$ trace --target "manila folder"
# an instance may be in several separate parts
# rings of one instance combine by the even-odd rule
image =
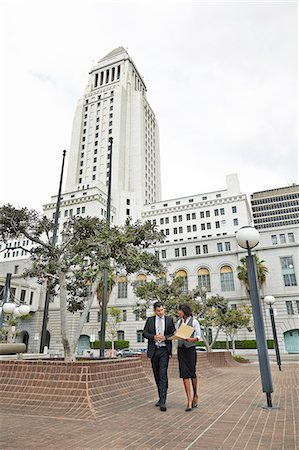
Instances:
[[[190,338],[195,330],[193,327],[185,324],[181,324],[181,325],[174,335],[169,339],[175,340],[184,339]]]

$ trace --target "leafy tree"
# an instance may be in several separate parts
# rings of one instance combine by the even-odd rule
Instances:
[[[262,289],[266,282],[266,275],[268,272],[268,270],[264,263],[266,262],[258,258],[257,254],[252,254],[255,259],[257,274],[259,288]],[[248,275],[246,261],[246,257],[242,257],[240,260],[240,264],[237,268],[237,274],[238,278],[244,286],[246,290],[248,295],[249,295],[249,290]]]
[[[206,298],[206,294],[200,287],[191,292],[185,293],[183,285],[183,278],[171,276],[171,280],[166,280],[166,277],[140,284],[138,282],[134,283],[134,292],[139,299],[136,304],[136,310],[141,312],[152,306],[155,301],[161,301],[169,315],[178,319],[178,304],[185,303],[189,304],[192,309],[194,316],[198,318],[203,329],[204,327],[203,339],[208,351],[211,351],[217,339],[222,323],[222,317],[227,309],[227,302],[224,298],[217,295],[208,299]],[[210,327],[216,327],[216,333],[212,342],[208,342],[207,329]]]
[[[17,335],[19,322],[17,318],[11,314],[4,314],[2,328],[0,331],[0,342],[3,342],[12,343]]]
[[[118,308],[114,307],[109,307],[107,311],[108,312],[107,325],[107,330],[110,335],[112,344],[112,350],[114,353],[114,341],[116,340],[117,336],[117,332],[119,329],[119,325],[122,320],[121,316],[121,312]]]
[[[236,334],[239,330],[247,327],[248,331],[252,331],[251,320],[251,307],[242,303],[237,309],[228,309],[225,314],[223,318],[223,322],[221,328],[226,335],[228,345],[228,337],[232,342],[233,355],[235,353],[235,338]]]
[[[47,287],[53,295],[59,295],[60,303],[61,333],[66,361],[74,361],[77,344],[93,301],[99,291],[103,276],[103,271],[106,267],[113,274],[124,269],[128,275],[142,269],[145,273],[157,273],[161,271],[162,267],[157,256],[152,252],[147,251],[153,242],[161,240],[161,235],[149,221],[143,224],[138,222],[134,223],[128,220],[123,227],[109,226],[105,222],[95,217],[74,217],[65,222],[57,244],[52,246],[52,237],[54,226],[53,222],[35,211],[24,208],[15,208],[9,204],[0,208],[0,235],[3,241],[25,237],[34,243],[30,251],[31,266],[25,271],[24,276],[36,278],[40,283],[46,283]],[[68,311],[73,313],[81,310],[81,316],[76,332],[72,336],[68,329]],[[98,296],[100,302],[102,296]]]
[[[168,315],[178,319],[178,306],[182,303],[188,303],[196,314],[198,310],[198,305],[194,298],[189,294],[185,294],[183,291],[183,279],[179,277],[176,278],[172,276],[170,280],[166,280],[166,277],[162,277],[144,283],[134,282],[133,284],[134,292],[138,298],[136,305],[136,311],[140,312],[141,317],[145,318],[143,313],[152,306],[154,302],[158,301],[162,302]]]
[[[217,295],[207,298],[207,291],[201,287],[197,287],[192,293],[193,297],[197,299],[198,307],[198,319],[204,331],[202,334],[202,337],[206,347],[207,351],[212,351],[213,348],[217,340],[221,327],[223,324],[224,317],[228,309],[227,302],[222,296]],[[216,329],[212,342],[209,342],[208,329],[212,327]]]

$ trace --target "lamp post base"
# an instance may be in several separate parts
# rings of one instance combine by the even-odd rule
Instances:
[[[272,402],[271,393],[266,393],[267,401],[267,406],[270,408],[272,408]]]

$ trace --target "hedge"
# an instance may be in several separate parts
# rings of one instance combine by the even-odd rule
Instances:
[[[257,349],[256,340],[236,340],[235,343],[235,348],[238,349]],[[226,341],[216,341],[213,347],[213,349],[226,349],[227,347]],[[272,340],[267,340],[267,345],[268,349],[274,349],[274,341]],[[195,344],[201,346],[205,346],[204,341],[200,341]],[[229,341],[229,348],[232,349],[232,341]]]
[[[114,347],[116,350],[120,350],[124,348],[129,348],[129,344],[130,344],[128,340],[115,340],[114,343]],[[91,343],[92,348],[97,349],[98,349],[100,348],[100,344],[98,340],[93,343]],[[111,349],[112,347],[112,341],[105,341],[105,349]]]

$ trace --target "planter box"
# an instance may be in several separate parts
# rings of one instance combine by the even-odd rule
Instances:
[[[0,343],[0,355],[10,355],[20,353],[24,353],[27,351],[26,346],[24,343]]]

